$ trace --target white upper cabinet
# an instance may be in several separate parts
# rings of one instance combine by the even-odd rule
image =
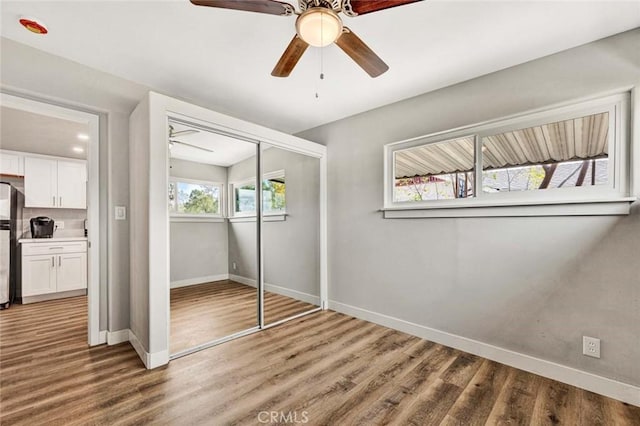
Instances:
[[[87,180],[86,161],[69,161],[39,157],[25,157],[24,162],[25,174],[25,207],[86,209],[86,186]]]
[[[25,177],[24,181],[25,187],[25,207],[50,208],[58,206],[57,199],[57,160],[32,157],[25,157]]]
[[[68,162],[59,160],[57,163],[57,183],[58,207],[65,208],[82,209],[86,208],[86,192],[87,172],[85,163],[73,162]]]
[[[10,152],[6,151],[0,151],[0,174],[8,175],[23,176],[24,174],[24,157],[19,153]]]

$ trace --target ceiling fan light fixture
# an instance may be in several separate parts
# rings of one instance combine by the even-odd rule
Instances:
[[[296,21],[296,30],[301,39],[310,45],[316,47],[323,47],[333,43],[339,38],[342,33],[343,27],[342,21],[338,15],[332,10],[324,7],[315,7],[307,10],[298,17]]]

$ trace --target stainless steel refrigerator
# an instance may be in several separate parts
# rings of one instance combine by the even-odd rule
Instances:
[[[17,223],[17,191],[10,183],[0,182],[0,309],[4,309],[8,308],[15,298],[16,286],[16,269],[17,243],[16,239]]]

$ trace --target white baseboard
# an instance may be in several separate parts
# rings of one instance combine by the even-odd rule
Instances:
[[[217,275],[213,275],[201,277],[197,277],[183,280],[172,281],[170,284],[170,288],[176,288],[194,285],[212,282],[216,281],[220,281],[229,279],[229,274],[219,274]]]
[[[130,329],[123,329],[112,332],[108,331],[106,333],[106,341],[107,345],[114,345],[125,342],[129,341],[129,335]]]
[[[265,283],[265,289],[266,291],[274,293],[288,297],[308,303],[318,306],[320,306],[320,297],[310,294],[287,288],[271,284]]]
[[[161,351],[153,353],[147,352],[142,344],[132,330],[128,330],[129,341],[137,353],[140,358],[147,369],[153,369],[159,367],[163,365],[168,364],[169,360],[169,355],[168,350]]]
[[[169,363],[169,353],[168,349],[163,351],[155,352],[148,354],[148,362],[146,365],[148,369],[153,369],[165,365]]]
[[[320,307],[320,297],[310,294],[291,289],[273,284],[265,283],[265,289],[266,291],[278,294],[315,305]],[[257,287],[256,280],[249,278],[236,275],[230,274],[228,279],[253,287]]]
[[[129,341],[147,369],[149,355],[144,348],[144,347],[137,337],[133,331],[129,329]]]
[[[90,342],[90,346],[94,346],[106,343],[107,341],[107,331],[105,330],[100,330],[98,334],[97,339]]]
[[[235,281],[240,283],[243,284],[254,287],[257,287],[256,280],[254,279],[249,278],[233,274],[229,274],[229,280]]]
[[[640,406],[640,387],[610,379],[570,367],[520,353],[435,329],[386,315],[334,301],[329,301],[329,309],[367,321],[398,330],[431,341],[523,370],[619,400],[633,405]]]

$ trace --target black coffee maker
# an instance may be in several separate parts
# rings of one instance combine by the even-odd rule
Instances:
[[[55,229],[54,220],[48,217],[41,216],[39,217],[31,218],[30,221],[31,232],[32,238],[52,238]]]

